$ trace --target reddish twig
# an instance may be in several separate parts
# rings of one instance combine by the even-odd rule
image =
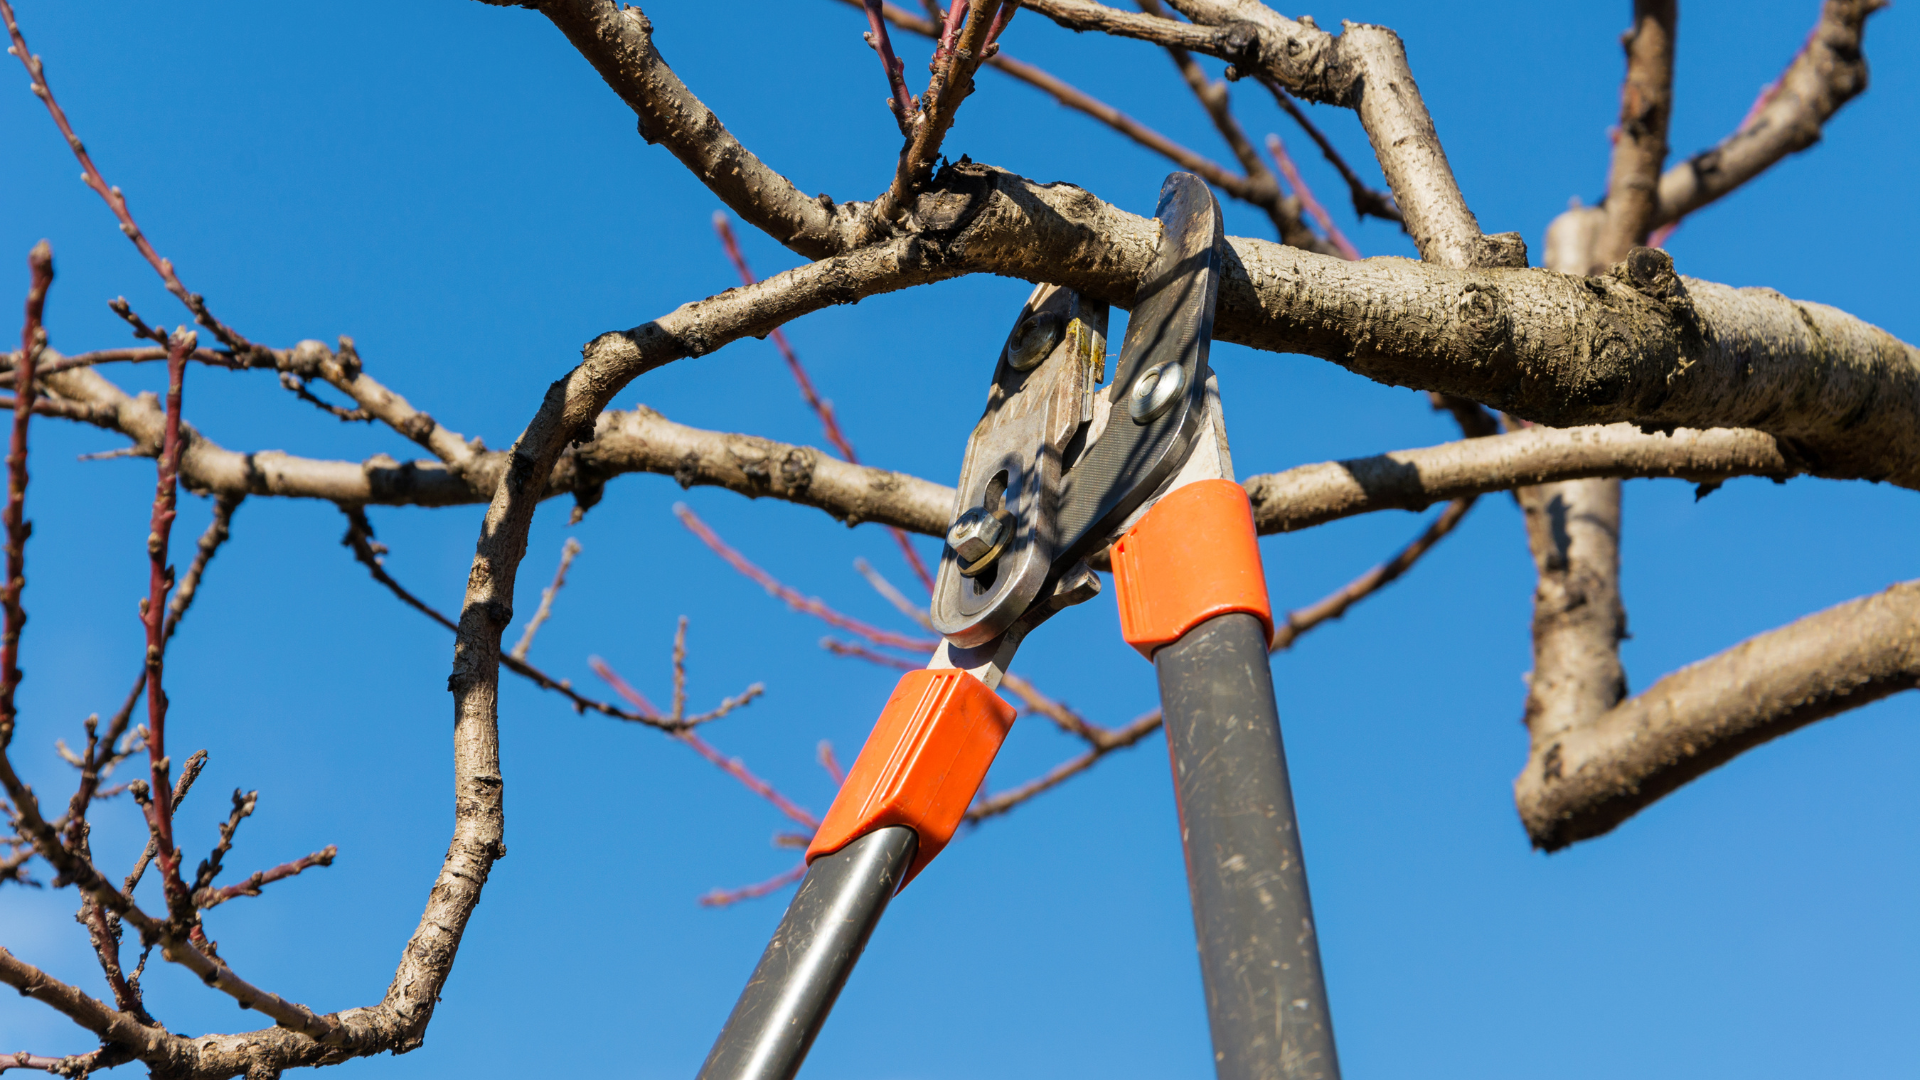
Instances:
[[[239,896],[258,896],[264,884],[295,876],[306,869],[318,866],[330,866],[337,855],[337,848],[332,844],[322,850],[264,871],[257,871],[242,882],[196,895],[196,901],[202,909],[209,909]]]
[[[1295,100],[1279,84],[1268,79],[1261,79],[1275,98],[1278,105],[1301,127],[1347,184],[1357,217],[1373,216],[1405,226],[1401,214],[1391,195],[1373,188],[1363,182]]]
[[[880,57],[889,89],[888,107],[895,117],[902,136],[909,135],[917,107],[904,81],[904,63],[895,55],[881,10],[881,0],[864,0],[863,6],[871,28],[863,37]]]
[[[1447,507],[1420,535],[1385,562],[1373,568],[1321,600],[1307,607],[1290,611],[1276,629],[1269,648],[1276,653],[1289,648],[1307,631],[1326,622],[1340,618],[1351,606],[1400,577],[1461,521],[1474,504],[1477,496],[1453,500]]]
[[[1267,148],[1281,173],[1294,191],[1304,209],[1318,221],[1330,241],[1344,258],[1350,261],[1358,261],[1362,256],[1340,231],[1322,205],[1318,202],[1285,149],[1283,142],[1277,134],[1267,135]]]
[[[121,229],[160,276],[167,289],[189,309],[198,323],[213,333],[218,340],[243,358],[251,356],[259,347],[213,316],[201,295],[190,292],[179,279],[171,262],[158,254],[130,214],[126,200],[120,189],[107,184],[52,93],[40,58],[31,54],[8,0],[0,0],[0,16],[4,16],[11,42],[10,52],[17,56],[29,74],[31,91],[40,98],[83,169],[83,181],[102,197],[118,221]]]
[[[937,644],[935,640],[908,636],[876,627],[837,612],[817,598],[806,596],[783,584],[728,545],[683,503],[676,503],[673,509],[683,524],[732,567],[796,610],[812,615],[833,626],[856,634],[877,645],[926,653],[931,653]]]
[[[819,823],[816,817],[790,800],[749,770],[739,758],[727,756],[690,730],[674,732],[675,737],[759,796],[771,803],[789,818],[809,829],[817,829]],[[634,707],[658,716],[659,712],[648,699],[616,672],[603,659],[592,657],[589,664],[597,674]]]
[[[763,897],[798,881],[804,877],[808,868],[804,860],[798,865],[766,881],[732,890],[714,889],[700,897],[698,902],[705,907],[723,907],[741,901]]]
[[[823,637],[820,641],[821,647],[834,654],[864,660],[879,666],[903,671],[918,670],[924,667],[923,663],[874,651],[856,643],[842,641],[832,637]]]
[[[912,602],[864,559],[857,557],[854,561],[855,570],[885,599],[904,615],[925,629],[932,630],[930,615],[927,609]]]
[[[186,357],[197,344],[195,332],[182,327],[169,338],[168,375],[163,442],[157,463],[157,483],[147,543],[149,558],[149,593],[140,610],[146,634],[147,743],[153,795],[148,821],[170,908],[190,910],[190,897],[179,875],[179,857],[173,839],[170,764],[165,751],[167,699],[164,689],[164,634],[167,599],[174,582],[173,568],[168,563],[170,533],[177,511],[177,479],[182,446],[180,415]]]
[[[819,763],[832,779],[837,787],[844,784],[846,776],[845,770],[837,758],[830,741],[822,740],[818,744],[816,750],[816,757]]]
[[[4,625],[0,632],[0,754],[10,745],[17,713],[15,694],[23,675],[18,663],[20,635],[26,618],[22,602],[24,586],[24,548],[32,530],[24,515],[24,502],[28,480],[28,432],[36,391],[34,384],[35,365],[47,339],[42,323],[46,295],[53,278],[51,247],[43,240],[32,249],[28,258],[30,276],[22,334],[21,357],[16,368],[20,386],[14,402],[14,415],[7,460],[8,496],[4,511],[0,513],[6,532],[6,579],[0,587],[0,607],[4,612]]]
[[[561,557],[551,584],[542,593],[540,602],[536,611],[529,621],[520,640],[508,654],[518,660],[524,660],[539,629],[550,616],[553,602],[559,591],[564,587],[567,573],[573,561],[582,549],[577,540],[569,537],[563,546]]]
[[[805,401],[821,422],[825,435],[844,459],[852,464],[859,464],[859,457],[840,427],[830,402],[821,398],[783,331],[776,326],[769,335],[789,368]],[[738,245],[725,212],[715,211],[713,222],[726,254],[745,285],[752,286],[758,282]],[[934,590],[933,577],[912,544],[910,536],[902,529],[890,526],[889,530],[912,570],[930,594]]]

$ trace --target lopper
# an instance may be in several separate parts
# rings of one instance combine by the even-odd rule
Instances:
[[[1025,304],[998,359],[985,413],[969,438],[930,613],[942,640],[927,667],[902,676],[807,851],[808,872],[698,1076],[703,1080],[788,1080],[795,1075],[888,902],[945,848],[972,802],[1016,715],[994,692],[1023,638],[1055,613],[1097,595],[1102,585],[1088,560],[1109,553],[1125,639],[1157,668],[1219,1080],[1338,1080],[1337,1061],[1268,662],[1272,620],[1249,500],[1234,477],[1208,354],[1224,248],[1218,203],[1200,178],[1176,172],[1160,190],[1160,245],[1136,295],[1115,375],[1104,388],[1106,305],[1063,287],[1041,284]]]

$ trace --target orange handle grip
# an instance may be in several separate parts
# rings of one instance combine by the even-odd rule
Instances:
[[[1234,481],[1219,479],[1191,483],[1165,496],[1113,546],[1112,558],[1123,638],[1148,658],[1207,619],[1233,612],[1251,613],[1261,620],[1270,641],[1273,621],[1250,503],[1244,489]]]
[[[915,859],[902,880],[902,889],[949,843],[1012,725],[1017,712],[970,673],[951,669],[910,671],[900,679],[808,849],[807,861],[832,853],[875,829],[898,824],[913,828],[918,838]]]

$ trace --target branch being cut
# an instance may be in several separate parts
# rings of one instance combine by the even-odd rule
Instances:
[[[921,100],[921,107],[888,189],[874,203],[874,213],[881,223],[895,223],[911,208],[915,196],[927,186],[933,174],[936,158],[965,98],[973,91],[973,76],[989,50],[992,33],[997,33],[1002,11],[1002,0],[972,0],[965,9],[965,21],[951,52],[936,57],[935,69]],[[1017,10],[1017,3],[1006,12]]]
[[[1195,173],[1230,197],[1253,203],[1256,193],[1249,179],[1172,140],[1113,107],[1036,66],[1017,60],[1001,49],[987,60],[987,65],[1048,94],[1063,105],[1095,119],[1146,148],[1167,158],[1184,170]],[[940,25],[932,19],[919,17],[891,3],[881,5],[885,20],[900,28],[932,38],[939,38]],[[863,7],[861,0],[841,0],[848,5]]]
[[[1753,638],[1725,652],[1679,670],[1584,726],[1535,739],[1526,768],[1515,782],[1516,802],[1534,845],[1551,851],[1605,833],[1664,795],[1748,749],[1819,720],[1920,685],[1920,582],[1909,582],[1834,607]]]

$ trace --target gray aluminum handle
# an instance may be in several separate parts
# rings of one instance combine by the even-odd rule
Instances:
[[[1235,613],[1209,619],[1154,655],[1174,772],[1188,874],[1219,1080],[1338,1080],[1339,1074],[1316,934],[1273,691],[1266,636],[1257,617]]]
[[[702,1068],[698,1080],[792,1080],[913,858],[918,837],[909,827],[891,826],[866,834],[835,853],[815,859]]]

